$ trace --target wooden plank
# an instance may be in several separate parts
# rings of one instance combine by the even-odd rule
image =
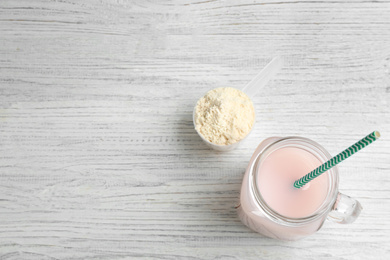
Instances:
[[[390,38],[389,1],[187,1],[87,1],[1,0],[0,8],[0,259],[242,259],[384,259],[390,252],[390,206],[389,156],[390,140],[387,133],[390,128]],[[317,234],[302,241],[284,242],[261,237],[241,224],[235,211],[242,177],[250,157],[260,141],[269,136],[301,135],[316,140],[334,155],[373,130],[381,131],[382,139],[340,164],[340,190],[358,199],[365,209],[353,225],[340,225],[327,222]],[[207,90],[220,86],[242,87],[275,55],[282,55],[286,63],[281,73],[254,98],[257,120],[251,135],[237,150],[224,154],[207,149],[193,129],[192,112],[195,103]]]

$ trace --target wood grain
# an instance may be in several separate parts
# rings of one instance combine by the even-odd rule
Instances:
[[[193,0],[189,1],[63,0],[53,1],[1,0],[0,8],[0,259],[321,259],[385,259],[390,253],[390,159],[390,106],[390,1],[211,1]],[[339,225],[328,222],[316,235],[298,242],[283,242],[261,237],[240,223],[235,210],[242,176],[251,155],[260,141],[266,137],[297,135],[308,137],[322,144],[334,155],[374,130],[381,131],[382,139],[340,164],[341,191],[358,199],[365,209],[353,225]],[[251,135],[237,150],[223,154],[207,149],[193,129],[191,115],[194,104],[207,90],[219,86],[243,87],[274,55],[283,55],[286,64],[281,73],[254,98],[257,120]]]

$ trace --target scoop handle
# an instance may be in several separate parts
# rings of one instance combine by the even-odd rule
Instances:
[[[272,59],[270,63],[269,63],[241,90],[245,93],[251,98],[255,96],[257,92],[265,86],[269,81],[271,79],[277,74],[282,67],[283,65],[283,61],[281,57],[277,56]]]

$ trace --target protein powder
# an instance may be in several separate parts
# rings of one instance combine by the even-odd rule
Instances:
[[[255,118],[254,106],[250,98],[243,92],[237,89],[229,87],[220,87],[207,92],[205,96],[198,100],[195,110],[195,129],[207,140],[218,145],[229,145],[237,142],[243,139],[251,130],[253,126]]]

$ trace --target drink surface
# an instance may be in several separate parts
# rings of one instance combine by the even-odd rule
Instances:
[[[322,164],[320,160],[311,153],[303,149],[292,147],[285,147],[274,151],[264,159],[257,170],[256,183],[261,195],[270,208],[282,215],[291,218],[300,218],[307,217],[315,213],[321,206],[327,196],[329,185],[329,177],[327,172],[323,174],[311,181],[303,187],[299,189],[293,187],[294,181],[300,178]]]

